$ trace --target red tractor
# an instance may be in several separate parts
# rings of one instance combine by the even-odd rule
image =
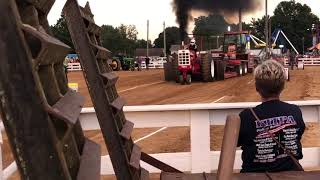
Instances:
[[[223,48],[223,50],[219,51],[202,51],[198,52],[193,48],[191,43],[187,48],[185,47],[176,54],[174,55],[173,59],[168,61],[165,65],[165,79],[169,81],[174,79],[177,83],[186,84],[191,84],[192,79],[199,79],[205,82],[210,82],[216,80],[223,80],[226,78],[237,76],[241,76],[247,74],[248,70],[249,60],[249,55],[246,51],[247,36],[250,33],[246,32],[229,32],[225,34]]]
[[[224,77],[223,77],[218,80],[224,80],[222,79],[233,77],[246,75],[248,72],[252,72],[254,68],[254,57],[250,55],[249,51],[247,49],[247,44],[250,43],[250,39],[249,32],[247,31],[243,31],[239,32],[226,32],[224,35],[223,51],[211,51],[212,55],[214,61],[220,61],[223,65],[224,73]]]
[[[193,78],[194,79],[200,79],[206,82],[213,81],[214,79],[214,68],[212,68],[213,72],[211,72],[211,68],[210,68],[214,62],[213,62],[211,57],[209,53],[205,52],[198,52],[194,49],[190,48],[186,48],[186,49],[178,51],[177,60],[177,71],[174,73],[176,74],[175,79],[177,83],[186,84],[191,84]]]

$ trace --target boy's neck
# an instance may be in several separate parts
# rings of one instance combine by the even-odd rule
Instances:
[[[275,100],[280,100],[279,95],[278,97],[274,97],[264,98],[263,97],[261,98],[262,102],[265,102]]]

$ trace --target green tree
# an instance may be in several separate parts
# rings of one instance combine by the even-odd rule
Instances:
[[[169,53],[171,45],[178,44],[180,44],[180,31],[178,27],[167,27],[166,30],[166,43],[167,53]],[[158,36],[158,38],[154,40],[155,47],[160,48],[164,48],[164,32],[161,32]]]
[[[54,36],[55,37],[64,43],[68,45],[73,49],[74,49],[74,47],[71,39],[70,34],[68,30],[66,21],[64,17],[62,15],[58,20],[56,24],[52,26],[50,26],[50,30],[51,30]]]
[[[142,48],[146,47],[146,40],[137,40],[138,31],[134,25],[126,25],[122,24],[118,27],[114,27],[110,25],[102,25],[101,28],[102,30],[100,38],[101,37],[102,46],[109,50],[115,55],[120,53],[129,56],[133,56],[136,48]],[[50,28],[54,36],[61,41],[68,45],[74,49],[74,47],[68,30],[65,18],[62,15],[55,25],[51,26]],[[150,46],[151,48],[151,43]]]
[[[123,54],[127,56],[134,56],[135,49],[138,48],[145,48],[146,46],[146,41],[144,40],[138,40],[137,37],[138,33],[135,26],[133,25],[126,25],[122,24],[118,27],[114,27],[110,25],[103,25],[102,28],[101,38],[103,46],[108,49],[115,55],[119,54]]]
[[[224,32],[227,31],[228,26],[232,25],[230,24],[225,20],[223,16],[219,15],[212,15],[212,14],[208,16],[201,16],[195,19],[195,27],[193,31],[194,34],[209,35],[223,35]]]
[[[136,41],[136,48],[146,48],[147,46],[147,41],[143,39],[140,39]],[[149,47],[152,47],[152,45],[149,40]]]
[[[302,52],[302,48],[303,44],[302,38],[305,38],[304,44],[305,48],[312,46],[312,39],[310,30],[313,23],[314,24],[319,23],[319,18],[311,12],[311,8],[305,4],[303,5],[293,0],[287,1],[280,2],[274,11],[274,15],[270,18],[271,20],[271,29],[272,33],[276,28],[282,29],[289,39],[299,52]],[[253,27],[256,31],[255,33],[260,37],[264,38],[264,24],[265,17],[251,21]],[[288,47],[289,47],[289,44],[284,44]]]
[[[102,46],[106,48],[115,54],[120,53],[120,48],[122,45],[123,37],[122,37],[120,32],[119,29],[112,27],[114,26],[108,25],[102,25],[101,28],[102,28],[101,37]]]

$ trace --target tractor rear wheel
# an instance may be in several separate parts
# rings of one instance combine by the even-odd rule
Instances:
[[[243,63],[242,65],[242,69],[243,75],[246,75],[248,72],[248,63]]]
[[[217,80],[224,80],[225,78],[225,62],[222,60],[218,60],[220,61],[216,61],[217,69]]]
[[[186,84],[189,85],[192,83],[192,77],[189,73],[186,78]]]
[[[120,69],[121,64],[119,60],[117,59],[113,59],[112,62],[111,67],[112,65],[112,70],[115,71],[119,71]]]
[[[171,61],[172,65],[171,63],[172,71],[172,77],[174,81],[175,79],[176,83],[179,83],[179,78],[178,63],[178,56],[177,54],[173,54],[172,63]]]
[[[175,77],[172,66],[172,62],[166,62],[168,63],[164,63],[164,73],[165,79],[166,81],[170,81],[175,80]]]
[[[213,62],[211,55],[208,53],[202,56],[201,57],[201,66],[202,80],[205,82],[211,82],[216,79],[216,74],[217,70],[216,69],[216,64],[214,60]]]

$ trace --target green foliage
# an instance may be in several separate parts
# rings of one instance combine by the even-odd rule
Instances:
[[[51,30],[54,36],[55,37],[64,43],[68,45],[73,49],[74,49],[74,47],[68,30],[66,21],[64,17],[62,15],[58,20],[56,24],[52,26],[50,26],[50,30]]]
[[[166,30],[166,43],[167,53],[169,53],[171,45],[180,44],[180,31],[178,27],[167,27]],[[158,36],[158,38],[154,40],[155,47],[160,48],[164,48],[164,32],[161,32]]]
[[[128,56],[134,56],[134,51],[135,53],[136,48],[146,48],[147,44],[146,40],[140,39],[138,41],[137,37],[138,33],[135,26],[133,25],[125,25],[121,24],[120,26],[115,28],[112,26],[108,25],[104,25],[100,28],[102,28],[101,38],[103,46],[111,51],[114,55],[121,54]],[[149,47],[151,47],[151,44],[149,44]]]
[[[311,12],[311,8],[305,4],[303,5],[292,0],[293,1],[286,1],[280,2],[274,11],[274,15],[270,18],[271,20],[272,32],[277,28],[282,29],[289,39],[294,45],[298,51],[302,52],[302,48],[303,44],[302,38],[305,38],[304,44],[305,48],[312,46],[312,36],[310,31],[312,24],[316,24],[319,23],[319,18]],[[255,28],[255,34],[259,37],[264,38],[265,16],[261,19],[254,20],[251,22],[254,30]],[[285,45],[289,48],[288,44]]]
[[[201,16],[195,19],[195,27],[193,31],[194,34],[209,35],[223,35],[225,31],[227,31],[228,26],[232,25],[228,23],[227,23],[223,16],[219,15],[211,15],[207,16]]]
[[[119,27],[115,27],[108,25],[102,25],[101,41],[103,46],[109,50],[115,55],[119,54],[123,54],[127,56],[134,56],[135,48],[145,48],[147,44],[145,40],[138,40],[137,37],[138,33],[134,25],[125,25],[121,24]],[[68,45],[74,49],[74,47],[68,30],[65,18],[62,15],[55,25],[51,26],[50,28],[56,38]],[[151,47],[151,44],[148,45]]]

